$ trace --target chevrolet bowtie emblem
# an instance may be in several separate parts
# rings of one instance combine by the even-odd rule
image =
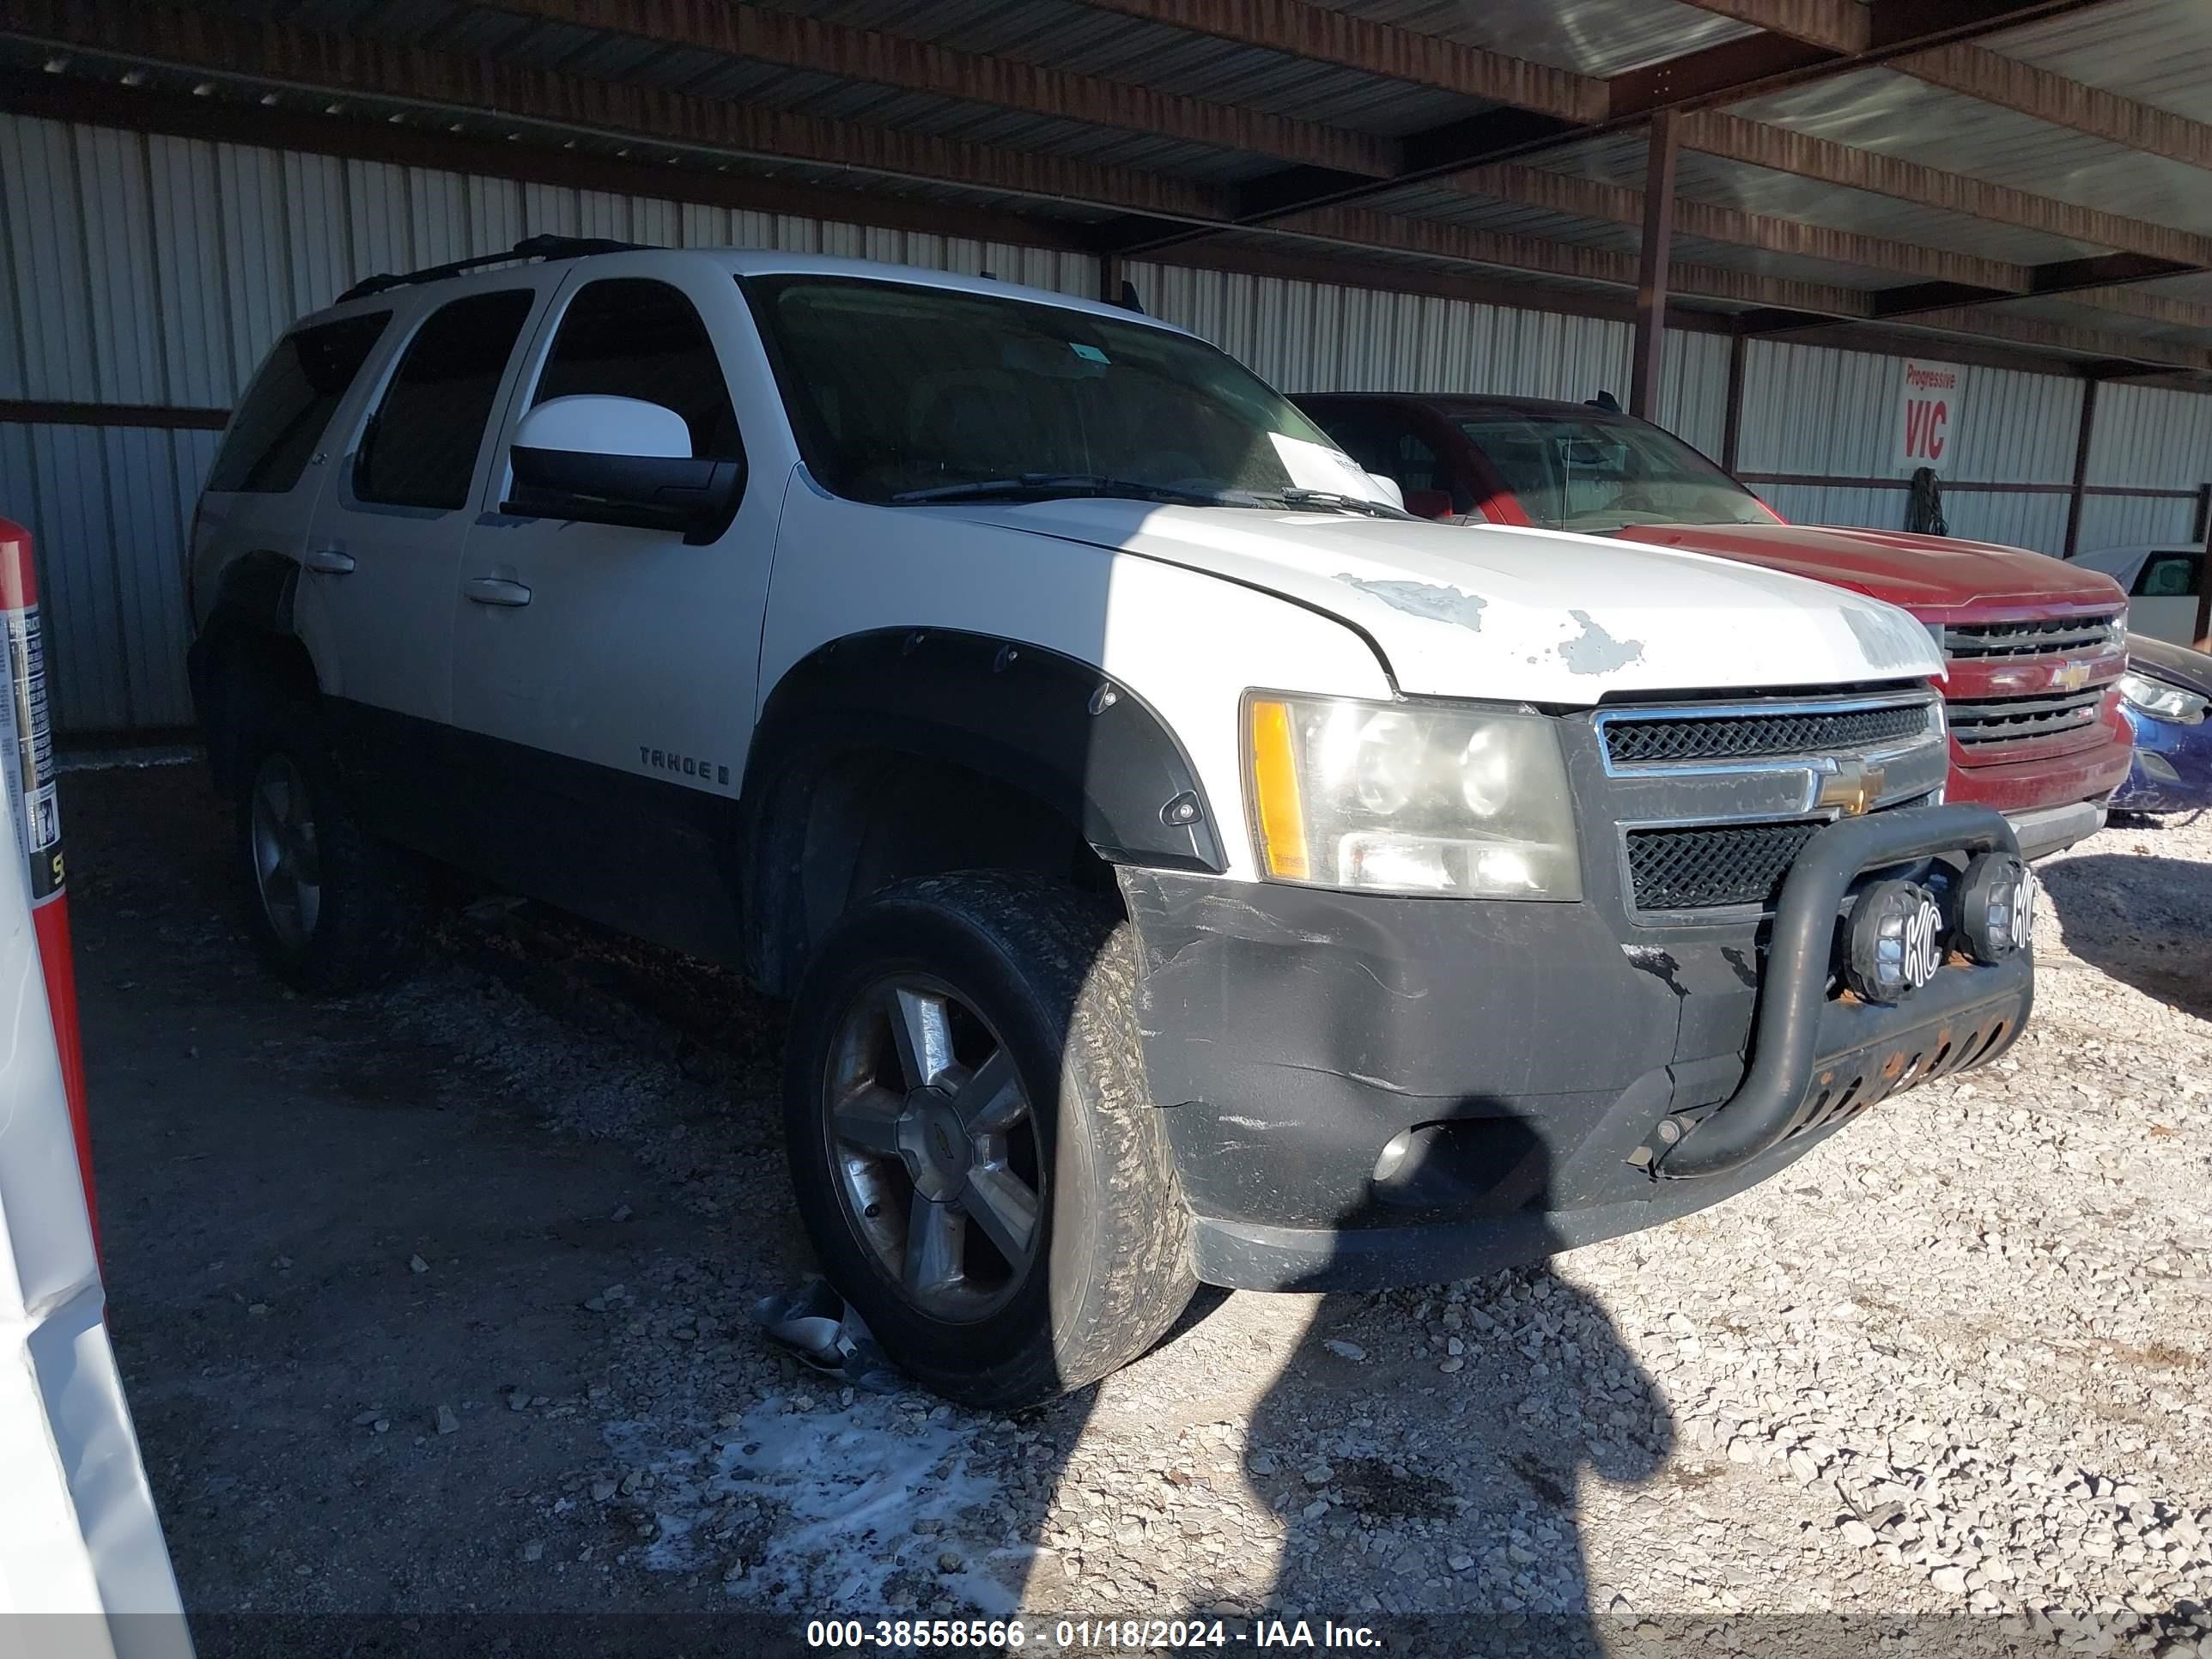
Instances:
[[[1885,769],[1850,759],[1836,762],[1834,772],[1822,775],[1816,800],[1817,808],[1838,810],[1844,817],[1863,816],[1879,801],[1885,784]]]
[[[2052,684],[2057,688],[2067,691],[2078,690],[2087,684],[2093,665],[2086,662],[2068,662],[2058,668],[2052,673]]]

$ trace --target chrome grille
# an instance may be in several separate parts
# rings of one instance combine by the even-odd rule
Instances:
[[[1953,735],[1961,745],[1971,747],[2014,742],[2081,731],[2095,723],[2105,688],[2093,687],[2076,692],[2045,696],[1956,701],[1947,704]]]
[[[1774,902],[1789,869],[1808,841],[1826,825],[1820,822],[1791,822],[1632,830],[1626,834],[1635,907],[1644,911],[1677,911]]]
[[[1946,625],[1942,630],[1942,645],[1947,660],[2031,658],[2041,656],[2075,653],[2118,643],[2117,612],[2092,617]]]
[[[1697,718],[1610,720],[1604,729],[1608,758],[1618,766],[1683,762],[1741,760],[1856,752],[1922,736],[1929,728],[1928,705],[1917,702],[1854,709],[1815,709]]]

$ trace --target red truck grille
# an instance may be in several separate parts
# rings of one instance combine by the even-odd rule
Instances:
[[[1942,646],[1947,660],[2030,658],[2096,651],[2118,642],[2114,614],[2055,619],[1951,624],[1942,629]]]
[[[1942,629],[1942,646],[1952,672],[1945,706],[1952,734],[1972,764],[2011,759],[2014,745],[2035,745],[2024,752],[2041,756],[2068,752],[2104,739],[2101,706],[2110,679],[2118,673],[2123,640],[2117,611],[2049,618],[1955,623]],[[2002,686],[2008,695],[1985,695]]]
[[[2076,692],[2049,696],[1960,701],[1947,703],[1952,733],[1960,744],[1971,747],[2047,737],[2093,728],[2098,722],[2104,688],[2094,687]]]

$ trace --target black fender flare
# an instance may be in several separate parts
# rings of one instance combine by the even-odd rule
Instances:
[[[1060,816],[1108,863],[1218,873],[1226,867],[1214,807],[1188,755],[1164,720],[1128,686],[1091,664],[1026,641],[945,629],[893,629],[849,635],[820,647],[785,672],[766,700],[748,751],[743,790],[748,854],[743,876],[754,951],[773,958],[766,943],[796,921],[786,891],[804,847],[792,843],[806,818],[812,780],[854,751],[884,751],[951,764],[1008,786]]]
[[[246,554],[223,568],[213,599],[185,653],[188,684],[201,729],[208,739],[211,765],[219,787],[228,787],[232,758],[226,744],[233,732],[234,709],[227,705],[238,691],[237,667],[258,656],[262,662],[284,664],[293,682],[304,678],[309,689],[318,681],[316,668],[294,627],[294,599],[301,569],[296,561],[284,555],[265,550]]]

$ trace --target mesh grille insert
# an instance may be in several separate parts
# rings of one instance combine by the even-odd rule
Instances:
[[[1614,764],[1643,764],[1705,760],[1738,760],[1856,751],[1918,736],[1928,731],[1929,719],[1926,705],[1915,703],[1852,710],[1820,710],[1680,719],[1623,720],[1609,721],[1604,726],[1608,756]]]
[[[1635,903],[1639,909],[1650,911],[1686,910],[1775,902],[1789,869],[1808,842],[1825,826],[1821,822],[1793,822],[1629,830],[1626,836]]]

